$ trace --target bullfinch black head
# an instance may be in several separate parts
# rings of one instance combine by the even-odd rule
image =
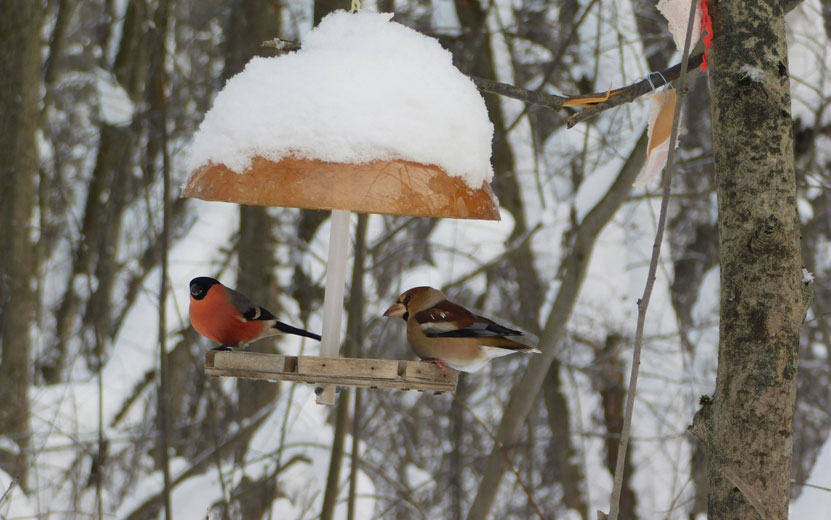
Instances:
[[[219,283],[216,279],[208,277],[197,277],[190,281],[190,294],[195,300],[199,300],[203,299],[211,287]]]

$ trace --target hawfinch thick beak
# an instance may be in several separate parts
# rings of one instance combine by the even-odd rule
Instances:
[[[385,311],[384,316],[387,317],[389,316],[394,317],[403,317],[407,311],[406,307],[400,303],[395,303]]]

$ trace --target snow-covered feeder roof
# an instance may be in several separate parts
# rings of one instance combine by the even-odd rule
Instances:
[[[319,209],[345,209],[360,212],[499,220],[498,205],[489,185],[493,173],[490,160],[493,129],[483,100],[473,82],[452,65],[451,54],[434,39],[391,21],[392,14],[334,12],[304,37],[300,51],[279,57],[252,59],[241,73],[230,79],[216,98],[194,137],[188,161],[190,176],[183,187],[182,196],[249,204]]]

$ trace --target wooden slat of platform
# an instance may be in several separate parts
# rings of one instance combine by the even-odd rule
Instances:
[[[208,375],[257,379],[294,381],[315,384],[325,383],[352,387],[409,389],[442,393],[455,391],[458,373],[449,367],[444,374],[436,364],[430,362],[356,358],[332,358],[313,356],[293,356],[248,352],[211,351],[206,352],[205,370]]]

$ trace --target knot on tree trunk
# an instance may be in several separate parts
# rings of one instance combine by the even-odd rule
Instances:
[[[702,396],[699,402],[702,406],[695,414],[692,423],[687,430],[700,440],[709,451],[710,447],[710,442],[713,429],[712,416],[712,407],[713,401],[707,396]]]
[[[759,223],[749,242],[748,247],[751,252],[755,254],[769,252],[788,246],[788,235],[779,219],[772,214]]]

